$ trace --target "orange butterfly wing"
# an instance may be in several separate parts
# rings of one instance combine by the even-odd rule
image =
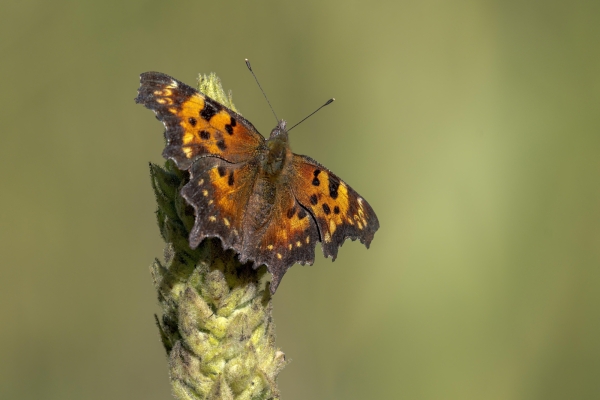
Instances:
[[[315,222],[308,211],[300,205],[287,185],[276,184],[264,176],[258,176],[255,186],[255,191],[250,199],[244,224],[244,247],[240,254],[240,261],[250,260],[254,261],[256,266],[265,264],[272,275],[272,280],[270,290],[274,293],[286,271],[296,263],[313,265],[315,255],[315,247],[320,238]]]
[[[216,157],[202,157],[194,162],[190,170],[190,182],[185,185],[181,193],[188,203],[192,205],[196,211],[195,222],[189,236],[190,248],[196,248],[205,237],[219,237],[226,248],[233,248],[236,252],[241,253],[245,233],[244,222],[247,206],[254,187],[258,170],[254,158],[248,162],[233,164]]]
[[[233,163],[244,161],[252,157],[260,146],[263,146],[265,141],[252,124],[240,115],[189,86],[165,74],[156,72],[147,72],[140,75],[141,84],[135,101],[154,111],[158,118],[166,127],[165,135],[167,143],[162,155],[166,158],[172,158],[180,169],[188,169],[196,158],[208,155],[214,155]]]
[[[291,185],[294,195],[300,204],[310,211],[317,224],[325,257],[331,257],[335,260],[339,248],[347,238],[354,240],[358,239],[368,248],[379,226],[379,222],[375,213],[369,204],[355,191],[338,177],[314,160],[308,157],[294,154],[292,162],[293,170]]]

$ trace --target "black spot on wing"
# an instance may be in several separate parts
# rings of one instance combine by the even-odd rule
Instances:
[[[227,148],[227,147],[224,140],[222,139],[218,141],[217,140],[216,144],[218,148],[222,151],[226,150]]]
[[[312,196],[311,194],[310,201],[312,205],[316,205],[318,202],[318,198],[316,194],[313,194]]]
[[[337,179],[330,175],[329,178],[329,193],[331,198],[336,199],[338,196],[338,190],[340,183]]]
[[[233,170],[232,170],[229,175],[228,180],[228,184],[229,186],[233,186],[234,184],[234,174]]]
[[[206,140],[210,139],[210,132],[205,130],[202,130],[199,132],[201,139]]]
[[[224,166],[220,165],[217,169],[219,176],[222,177],[225,175],[226,171]]]
[[[293,207],[287,211],[287,218],[290,219],[295,215],[296,211],[295,207]]]
[[[329,208],[328,204],[324,203],[322,206],[323,209],[326,215],[329,215],[331,211],[330,206]]]
[[[225,125],[225,129],[229,135],[233,135],[234,132],[233,129],[237,124],[237,123],[233,116],[230,116],[230,123]]]
[[[300,220],[306,217],[307,215],[306,211],[302,208],[301,208],[298,213],[297,215]]]
[[[203,109],[201,110],[199,114],[204,120],[209,121],[220,109],[220,105],[210,100],[209,98],[205,98],[204,105]]]
[[[314,169],[313,175],[314,177],[312,183],[315,186],[319,186],[320,184],[320,180],[319,182],[318,176],[321,172],[321,170],[317,169],[315,171]]]

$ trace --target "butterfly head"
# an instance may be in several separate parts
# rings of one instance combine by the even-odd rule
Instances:
[[[286,124],[286,120],[280,120],[275,128],[271,131],[270,138],[271,140],[275,137],[283,134],[287,134]]]

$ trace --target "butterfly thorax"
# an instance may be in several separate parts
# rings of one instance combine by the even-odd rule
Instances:
[[[286,130],[286,122],[282,119],[272,131],[270,137],[266,142],[267,152],[266,156],[262,161],[262,169],[273,179],[278,177],[286,164],[286,163],[291,156],[291,152],[289,147],[288,134]]]

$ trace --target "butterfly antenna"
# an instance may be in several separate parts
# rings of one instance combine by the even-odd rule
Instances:
[[[297,126],[304,121],[313,115],[321,109],[326,106],[330,104],[334,101],[335,101],[335,98],[330,98],[326,103],[321,106],[316,110],[303,119],[299,122],[294,125],[289,129],[287,130],[288,132],[292,130],[293,128]]]
[[[259,82],[255,74],[252,69],[251,65],[248,59],[245,59],[245,62],[247,67],[252,74],[265,98],[275,117],[277,121],[278,123],[279,121],[279,120],[273,108]]]

